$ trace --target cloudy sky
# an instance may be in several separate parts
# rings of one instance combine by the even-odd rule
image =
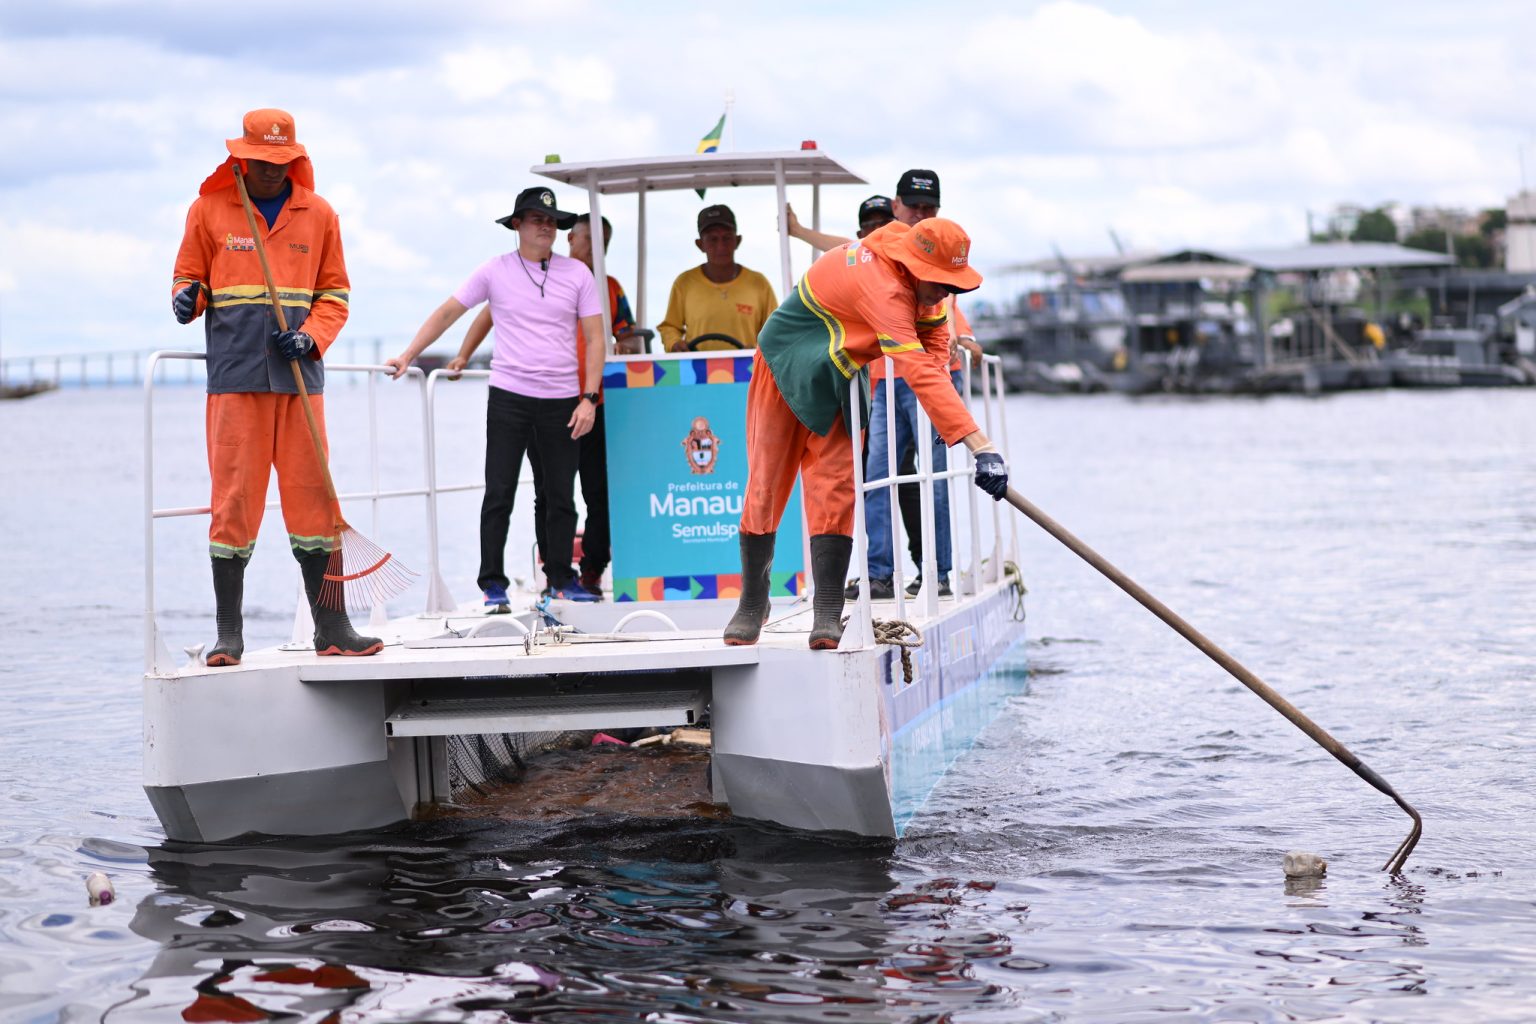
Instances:
[[[1307,213],[1344,201],[1496,206],[1521,186],[1521,155],[1536,178],[1536,65],[1524,47],[1536,34],[1536,4],[1517,2],[1206,3],[1183,0],[1023,3],[730,3],[462,0],[448,3],[273,0],[257,5],[97,0],[0,0],[0,344],[5,355],[201,346],[201,330],[176,326],[168,308],[171,267],[189,202],[251,107],[288,108],[316,164],[319,189],[340,212],[354,292],[348,335],[396,349],[479,262],[509,247],[511,235],[495,224],[547,152],[573,162],[689,152],[735,96],[728,146],[741,151],[792,149],[809,138],[872,184],[828,189],[825,227],[848,232],[859,199],[889,190],[904,167],[934,167],[943,179],[944,211],[967,227],[981,269],[1048,254],[1109,252],[1111,227],[1128,247],[1285,244],[1303,239]],[[698,197],[679,192],[652,199],[648,322],[659,320],[671,275],[698,260],[690,241]],[[770,189],[709,196],[735,206],[746,239],[740,259],[778,279]],[[617,228],[610,270],[634,289],[634,200],[617,198],[604,208]],[[584,197],[560,188],[563,207],[584,210]]]

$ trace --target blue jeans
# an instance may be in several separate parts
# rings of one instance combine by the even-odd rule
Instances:
[[[865,501],[866,530],[868,535],[868,571],[871,579],[887,579],[893,576],[893,539],[889,489],[882,488],[867,493]],[[872,389],[866,470],[867,482],[887,479],[888,454],[890,440],[886,428],[887,381],[882,381]],[[913,443],[917,424],[917,399],[910,386],[902,378],[895,379],[895,449],[899,466],[901,454]],[[935,554],[939,573],[947,577],[952,567],[947,481],[934,481],[934,494],[936,545]],[[930,425],[930,434],[933,446],[933,467],[935,472],[947,469],[947,447],[933,435]]]

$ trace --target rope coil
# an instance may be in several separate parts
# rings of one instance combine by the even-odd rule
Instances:
[[[888,620],[876,619],[872,622],[876,644],[892,645],[898,647],[902,664],[904,684],[910,684],[913,679],[910,650],[922,646],[924,642],[921,632],[910,623],[904,620]]]
[[[1010,617],[1012,621],[1021,622],[1025,620],[1025,612],[1024,601],[1028,591],[1023,579],[1022,571],[1016,562],[1011,561],[1004,561],[1003,570],[1004,579],[1009,582],[1012,593],[1012,598],[1010,604]]]

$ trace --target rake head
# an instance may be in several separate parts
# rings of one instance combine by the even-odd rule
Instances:
[[[341,529],[339,545],[332,551],[325,573],[320,595],[320,604],[338,611],[362,611],[384,603],[408,589],[419,574],[402,563],[390,553],[348,525]]]

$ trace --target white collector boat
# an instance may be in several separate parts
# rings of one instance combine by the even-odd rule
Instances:
[[[247,652],[240,666],[209,669],[197,658],[175,666],[156,621],[155,524],[160,519],[208,514],[206,508],[155,508],[153,489],[155,364],[168,359],[202,359],[200,353],[158,352],[146,373],[146,668],[144,684],[144,786],[169,839],[218,843],[248,834],[321,834],[388,825],[458,796],[551,734],[572,731],[709,724],[712,798],[736,815],[803,828],[897,837],[940,777],[1023,681],[1024,596],[1012,519],[970,485],[970,456],[954,448],[949,473],[933,474],[924,450],[915,477],[889,476],[877,486],[938,478],[950,489],[955,596],[905,598],[898,560],[895,601],[871,602],[864,586],[837,652],[808,651],[809,609],[798,498],[787,512],[774,567],[774,614],[757,646],[729,648],[719,639],[740,582],[735,527],[745,475],[745,396],[751,352],[710,351],[609,357],[604,376],[614,530],[611,602],[580,605],[515,594],[519,615],[487,616],[479,605],[455,602],[439,563],[437,497],[453,488],[438,485],[435,410],[438,391],[487,374],[409,371],[420,396],[425,456],[420,484],[343,496],[343,502],[426,498],[430,563],[423,612],[369,625],[388,645],[368,658],[319,658],[304,643],[308,610],[300,603],[293,644]],[[637,319],[644,324],[645,195],[651,191],[773,185],[781,212],[787,187],[809,185],[819,221],[820,185],[863,181],[816,149],[535,166],[532,172],[586,188],[595,221],[604,195],[634,193],[639,201],[640,248]],[[1007,452],[1001,374],[990,356],[964,389],[983,428]],[[721,444],[707,476],[685,454],[701,409]],[[923,486],[923,579],[936,580],[932,491]],[[858,480],[854,574],[864,577],[863,479]],[[783,293],[791,289],[789,239],[779,214]],[[362,373],[374,388],[386,367],[331,365],[331,373]],[[604,277],[601,247],[595,247],[596,276]]]

